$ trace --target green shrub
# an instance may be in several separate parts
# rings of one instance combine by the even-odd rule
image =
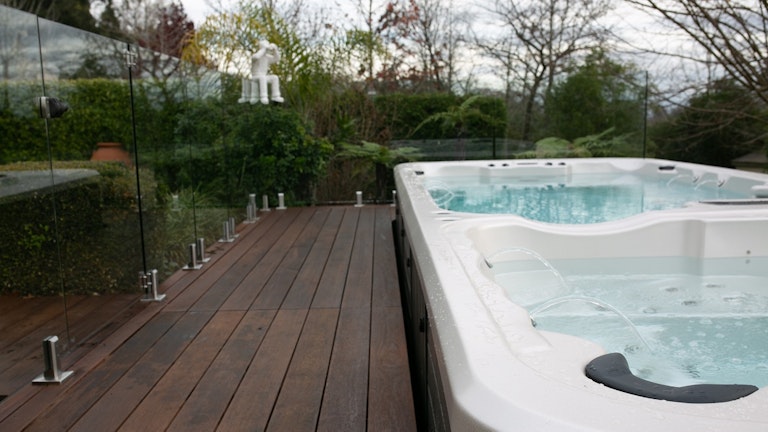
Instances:
[[[456,133],[446,128],[439,122],[430,122],[423,125],[424,120],[441,113],[449,112],[452,108],[461,105],[468,97],[460,97],[452,94],[440,93],[410,94],[396,94],[377,96],[374,101],[377,110],[382,118],[390,119],[384,126],[388,129],[387,133],[379,134],[390,139],[446,139],[457,138]],[[475,98],[472,106],[484,115],[468,119],[465,129],[465,137],[482,138],[504,135],[503,127],[497,127],[498,131],[488,124],[488,119],[494,119],[499,124],[505,124],[506,110],[502,100],[498,98],[479,96],[469,96]]]
[[[57,162],[55,169],[91,169],[97,171],[99,175],[57,187],[41,189],[4,197],[0,201],[0,278],[0,294],[14,293],[22,295],[55,295],[63,293],[87,294],[134,290],[136,286],[136,273],[141,267],[141,255],[138,231],[137,201],[134,172],[119,163]],[[151,172],[141,169],[143,208],[148,212],[162,211],[154,197],[156,188]],[[12,171],[37,171],[45,175],[48,169],[47,162],[0,165],[0,171],[8,173],[7,178],[12,178]]]
[[[235,205],[244,204],[248,193],[267,194],[274,197],[279,191],[284,193],[288,204],[309,203],[312,197],[312,186],[324,169],[332,151],[332,145],[326,140],[312,137],[297,114],[293,111],[271,106],[243,104],[227,107],[212,101],[191,102],[179,117],[176,130],[177,150],[162,153],[155,161],[155,169],[159,178],[173,191],[191,188],[205,193],[219,202],[231,204],[231,193],[237,196]]]
[[[636,144],[632,139],[633,134],[614,135],[615,130],[611,128],[600,133],[577,138],[572,141],[557,137],[550,137],[542,139],[536,142],[535,158],[595,157],[623,157],[636,156],[639,150]],[[520,158],[527,158],[531,156],[530,151],[516,157]]]

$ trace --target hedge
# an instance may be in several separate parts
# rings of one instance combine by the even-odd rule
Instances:
[[[63,293],[88,294],[135,290],[136,286],[136,273],[141,267],[137,204],[134,174],[123,165],[115,163],[85,163],[56,163],[56,169],[91,169],[97,171],[99,175],[75,182],[0,198],[0,268],[0,293],[24,295],[55,295]],[[142,171],[142,189],[148,213],[163,213],[153,197],[156,188],[150,171]],[[0,166],[6,180],[13,179],[13,171],[36,171],[46,175],[46,163],[23,163]]]

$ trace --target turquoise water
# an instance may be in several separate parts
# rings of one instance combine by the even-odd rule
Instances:
[[[503,287],[511,300],[527,308],[538,329],[569,334],[593,341],[609,352],[619,352],[625,355],[633,372],[642,378],[668,385],[679,386],[702,383],[719,384],[750,384],[762,387],[768,385],[768,288],[768,259],[763,257],[747,259],[707,259],[669,258],[623,258],[600,260],[570,260],[552,263],[554,270],[544,268],[521,270],[512,262],[494,264],[495,280]]]
[[[428,179],[425,184],[436,204],[441,208],[452,211],[487,214],[515,214],[536,221],[561,224],[589,224],[621,219],[644,212],[679,208],[692,201],[720,199],[744,199],[750,196],[733,192],[719,186],[717,180],[695,180],[690,176],[644,178],[636,175],[596,174],[584,174],[568,179],[564,177],[497,177],[483,179],[475,176],[435,178]]]

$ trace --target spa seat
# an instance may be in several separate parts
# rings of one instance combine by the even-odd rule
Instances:
[[[586,366],[585,373],[591,379],[608,387],[631,394],[654,399],[687,403],[714,403],[732,401],[746,396],[758,390],[757,386],[734,384],[730,385],[712,384],[701,384],[679,387],[667,386],[642,379],[632,374],[629,368],[626,358],[620,353],[610,353],[595,358]]]

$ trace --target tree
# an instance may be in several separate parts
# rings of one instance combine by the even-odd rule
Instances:
[[[139,45],[159,53],[165,54],[173,57],[180,58],[186,45],[188,44],[191,33],[193,33],[195,29],[194,23],[189,19],[181,3],[174,2],[168,5],[162,6],[153,10],[153,15],[150,22],[152,24],[156,24],[154,31],[147,31],[136,35]]]
[[[161,82],[176,74],[181,66],[179,60],[194,37],[195,27],[187,15],[181,3],[177,0],[168,3],[164,0],[123,0],[119,2],[107,0],[101,14],[99,26],[102,31],[109,35],[135,44],[144,49],[137,61],[138,67],[143,73]]]
[[[390,148],[386,146],[366,141],[362,141],[360,145],[344,144],[343,149],[338,155],[341,158],[360,159],[368,161],[374,164],[376,185],[376,200],[384,200],[390,185],[393,174],[392,170],[397,163],[413,161],[417,159],[421,156],[417,148],[411,147]]]
[[[334,101],[346,86],[337,79],[340,68],[336,62],[346,59],[342,53],[347,48],[340,40],[340,31],[333,25],[317,25],[317,16],[299,2],[293,3],[242,0],[231,11],[223,11],[208,17],[198,33],[195,43],[199,51],[218,65],[220,70],[235,71],[242,76],[250,75],[251,55],[257,51],[261,40],[265,39],[276,44],[282,53],[281,61],[271,66],[274,74],[279,75],[282,95],[285,99],[285,105],[299,112],[303,119],[311,123],[320,136],[332,135],[339,112]]]
[[[96,28],[96,22],[90,11],[90,0],[0,0],[0,4],[5,5],[37,15],[43,18],[89,31],[94,31]]]
[[[164,5],[150,10],[150,16],[148,22],[149,26],[143,29],[135,35],[136,40],[140,47],[149,49],[149,58],[143,58],[139,65],[141,69],[149,72],[151,76],[158,78],[165,79],[175,75],[181,64],[179,60],[192,39],[195,31],[194,23],[188,17],[181,3],[174,2],[169,5]]]
[[[756,95],[734,80],[724,79],[711,83],[705,91],[691,98],[686,105],[677,109],[667,121],[657,124],[653,129],[654,140],[659,144],[659,157],[720,166],[731,166],[731,160],[765,145],[766,132],[764,126],[766,120],[762,105]]]
[[[467,136],[469,130],[472,125],[481,124],[485,125],[486,130],[490,129],[492,131],[491,136],[495,138],[497,131],[503,130],[505,125],[504,121],[484,112],[478,106],[484,99],[482,96],[474,95],[463,101],[460,105],[450,107],[447,111],[435,113],[427,118],[418,125],[414,131],[414,135],[423,127],[428,124],[435,122],[440,123],[442,129],[457,138],[458,153],[463,159],[465,151],[465,147],[464,140]]]
[[[34,20],[19,19],[19,15],[24,15],[14,10],[6,8],[0,8],[0,79],[5,80],[35,77],[39,72],[39,57],[35,59],[25,55],[26,47],[24,40],[28,35],[36,30]],[[7,105],[7,90],[6,88],[3,102]]]
[[[126,36],[121,29],[120,21],[118,16],[118,12],[114,4],[114,0],[105,0],[103,3],[103,7],[98,17],[97,25],[98,32],[104,36],[114,39],[126,40]]]
[[[547,94],[569,59],[582,52],[588,51],[600,45],[607,31],[599,25],[598,20],[607,14],[610,8],[609,0],[531,0],[523,2],[516,0],[494,0],[493,5],[489,10],[496,27],[500,28],[496,35],[478,40],[478,45],[486,55],[502,66],[508,97],[512,96],[514,83],[521,83],[520,93],[523,99],[524,110],[521,135],[523,139],[530,139],[537,98]]]
[[[728,76],[743,88],[753,93],[764,102],[768,103],[768,29],[768,1],[762,0],[628,0],[633,4],[659,15],[665,21],[681,31],[697,44],[703,51],[704,55],[694,59],[704,64],[715,63],[722,68]],[[688,51],[687,56],[693,55]]]
[[[379,10],[384,6],[375,4],[373,0],[359,0],[354,4],[358,14],[363,18],[363,28],[355,27],[346,31],[346,44],[349,49],[351,60],[358,64],[357,70],[357,75],[364,78],[367,90],[371,90],[375,80],[376,70],[376,64],[378,60],[386,56],[386,48],[380,34],[377,30],[376,21],[376,15],[383,13]]]
[[[419,10],[414,0],[396,0],[388,2],[384,13],[379,19],[379,24],[377,30],[387,45],[394,47],[388,54],[377,77],[392,89],[404,86],[405,82],[418,83],[423,79],[417,66],[411,62],[414,54],[413,47],[408,43],[419,14]]]
[[[642,75],[631,65],[624,65],[611,60],[604,51],[598,50],[587,56],[582,65],[576,68],[563,80],[556,83],[546,100],[545,108],[547,128],[549,135],[564,138],[568,140],[599,133],[612,128],[616,134],[635,133],[640,138],[644,117],[644,102],[645,84],[640,81]]]
[[[379,21],[378,31],[394,48],[388,67],[383,70],[384,77],[390,80],[406,80],[415,88],[423,87],[438,91],[451,91],[456,71],[456,54],[461,38],[456,30],[458,23],[452,1],[446,7],[441,0],[408,0],[390,2]]]
[[[251,55],[259,50],[260,40],[267,40],[277,45],[281,52],[281,61],[273,66],[276,72],[281,78],[282,84],[287,84],[299,78],[303,71],[316,65],[317,60],[314,56],[320,52],[312,50],[300,37],[295,24],[285,18],[284,14],[268,1],[254,2],[244,1],[237,4],[233,12],[223,12],[209,17],[201,28],[197,42],[204,53],[223,70],[234,70],[245,76],[250,75]],[[297,97],[289,92],[286,97]]]

